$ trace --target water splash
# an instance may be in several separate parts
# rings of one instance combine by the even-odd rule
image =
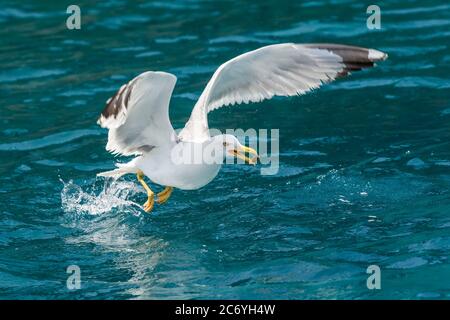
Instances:
[[[62,209],[67,213],[76,213],[80,215],[88,214],[89,215],[98,215],[109,212],[115,208],[122,209],[120,208],[141,207],[140,205],[131,200],[134,195],[141,192],[135,185],[134,183],[127,181],[106,181],[103,186],[99,189],[98,184],[94,184],[86,188],[85,190],[71,180],[67,183],[60,179],[64,186],[61,192],[61,199]]]

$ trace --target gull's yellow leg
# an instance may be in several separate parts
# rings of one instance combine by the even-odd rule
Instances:
[[[157,195],[157,200],[156,200],[158,204],[162,204],[166,202],[170,197],[173,191],[173,187],[165,187],[165,189],[159,193]]]
[[[147,202],[144,203],[144,209],[146,212],[150,212],[153,209],[154,205],[154,193],[149,187],[144,180],[144,176],[143,172],[139,170],[137,173],[137,178],[138,180],[147,192],[148,198]]]

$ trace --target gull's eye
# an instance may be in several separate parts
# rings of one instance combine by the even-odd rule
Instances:
[[[223,146],[225,147],[229,145],[228,144],[227,142],[223,142]]]

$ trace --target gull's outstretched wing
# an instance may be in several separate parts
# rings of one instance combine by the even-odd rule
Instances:
[[[149,151],[154,148],[170,144],[176,140],[176,134],[170,122],[168,108],[171,95],[177,79],[174,75],[163,72],[151,72],[149,71],[141,74],[120,88],[114,96],[108,100],[105,108],[99,118],[97,123],[101,126],[109,129],[108,138],[106,149],[113,153],[125,155],[133,155],[142,154]]]
[[[388,55],[377,50],[337,44],[299,44],[288,43],[267,46],[238,56],[220,66],[214,74],[194,107],[189,120],[179,136],[184,141],[202,141],[209,138],[207,116],[208,112],[223,106],[253,102],[257,102],[277,96],[290,96],[303,94],[337,78],[346,75],[350,72],[374,66],[374,62],[386,59]]]

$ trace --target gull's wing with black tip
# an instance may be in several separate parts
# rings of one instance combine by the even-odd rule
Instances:
[[[202,142],[209,139],[207,113],[223,106],[253,102],[257,102],[277,96],[286,96],[301,95],[326,83],[355,71],[374,66],[374,62],[387,59],[387,55],[381,51],[352,46],[333,44],[300,44],[287,43],[267,46],[238,56],[221,65],[214,74],[194,107],[189,120],[179,135],[181,140]]]

